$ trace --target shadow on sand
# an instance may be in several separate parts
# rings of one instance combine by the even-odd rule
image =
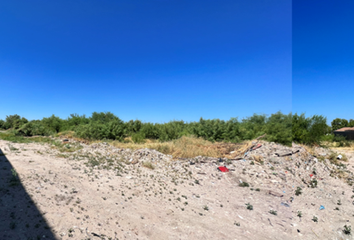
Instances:
[[[20,179],[13,167],[0,148],[0,239],[3,240],[12,239],[17,240],[57,239],[51,230],[43,215],[36,206],[22,184]]]

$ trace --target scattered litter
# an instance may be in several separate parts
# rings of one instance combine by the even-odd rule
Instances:
[[[271,195],[278,197],[283,197],[284,195],[273,191],[271,190],[270,189],[268,193]]]
[[[224,167],[218,167],[218,170],[222,172],[229,172],[229,169],[227,167],[223,166]]]
[[[324,210],[325,208],[322,204],[320,207],[320,210]]]
[[[286,203],[283,202],[280,204],[286,207],[290,207],[290,205]]]
[[[338,155],[337,158],[338,159],[342,159],[342,155]]]
[[[258,144],[251,149],[251,150],[255,150],[261,147],[263,145],[260,144]]]

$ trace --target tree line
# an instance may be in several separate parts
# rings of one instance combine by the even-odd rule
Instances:
[[[72,114],[67,119],[62,119],[55,115],[39,120],[28,121],[27,119],[16,114],[7,116],[5,120],[0,120],[0,129],[12,129],[13,134],[24,136],[33,136],[38,135],[47,136],[66,131],[74,131],[76,136],[80,138],[96,140],[110,139],[121,141],[129,137],[135,142],[141,142],[145,139],[157,139],[161,141],[167,141],[177,139],[183,136],[191,135],[203,138],[210,141],[223,141],[236,143],[245,140],[253,139],[266,133],[266,140],[280,143],[286,145],[291,145],[291,123],[292,119],[291,114],[285,114],[278,112],[269,116],[253,114],[253,116],[240,120],[233,118],[227,121],[218,119],[201,119],[195,122],[175,121],[171,121],[163,124],[157,123],[143,122],[139,120],[132,120],[125,122],[111,112],[94,112],[89,118],[84,115]]]
[[[292,142],[307,144],[319,144],[323,141],[344,141],[343,137],[336,137],[333,133],[333,131],[343,127],[354,127],[354,120],[339,119],[339,118],[333,120],[331,126],[327,125],[327,118],[321,115],[315,115],[307,118],[304,114],[285,114],[278,112],[269,116],[254,114],[253,116],[238,120],[238,118],[232,118],[227,121],[216,119],[202,119],[194,122],[176,121],[171,121],[163,124],[157,123],[143,122],[139,120],[132,120],[125,122],[111,112],[94,112],[89,118],[84,115],[72,114],[67,119],[62,119],[55,115],[39,120],[28,121],[27,119],[16,114],[7,116],[5,120],[0,120],[0,129],[12,129],[13,134],[23,136],[34,136],[36,135],[47,136],[67,131],[74,131],[76,136],[80,138],[95,140],[109,139],[123,141],[129,136],[135,142],[142,142],[146,139],[156,139],[160,141],[169,141],[185,136],[191,135],[211,141],[220,141],[236,143],[246,140],[251,140],[266,133],[265,141],[266,140],[290,146]]]

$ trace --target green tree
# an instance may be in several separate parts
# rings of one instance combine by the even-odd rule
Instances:
[[[344,119],[337,118],[333,120],[331,124],[332,128],[333,132],[334,131],[341,128],[346,127],[348,127],[348,123],[349,124],[347,120],[345,119]]]
[[[354,119],[350,119],[348,126],[349,127],[354,127]]]

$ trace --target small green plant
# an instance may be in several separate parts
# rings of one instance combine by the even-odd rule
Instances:
[[[337,205],[342,205],[341,200],[338,200]]]
[[[260,189],[258,188],[256,188],[255,191],[260,191]]]
[[[313,216],[312,221],[317,222],[318,222],[318,218],[315,216]]]
[[[316,188],[318,183],[316,179],[313,179],[310,183],[311,188]]]
[[[302,212],[300,211],[298,211],[297,216],[301,218],[302,216]]]
[[[243,182],[238,185],[241,187],[249,187],[249,184],[247,182]]]
[[[249,203],[246,204],[247,207],[245,207],[249,210],[253,210],[253,206]]]
[[[345,225],[343,231],[346,235],[350,235],[351,233],[351,226],[349,226]]]
[[[203,208],[206,212],[207,211],[209,210],[208,206],[205,205]]]
[[[295,190],[295,195],[298,196],[302,194],[302,189],[300,187],[296,187],[298,188]]]
[[[240,226],[240,223],[238,222],[234,222],[234,225],[239,226]]]
[[[333,210],[338,210],[339,212],[339,208],[337,207]]]
[[[273,215],[277,215],[277,211],[271,210],[268,212]]]

